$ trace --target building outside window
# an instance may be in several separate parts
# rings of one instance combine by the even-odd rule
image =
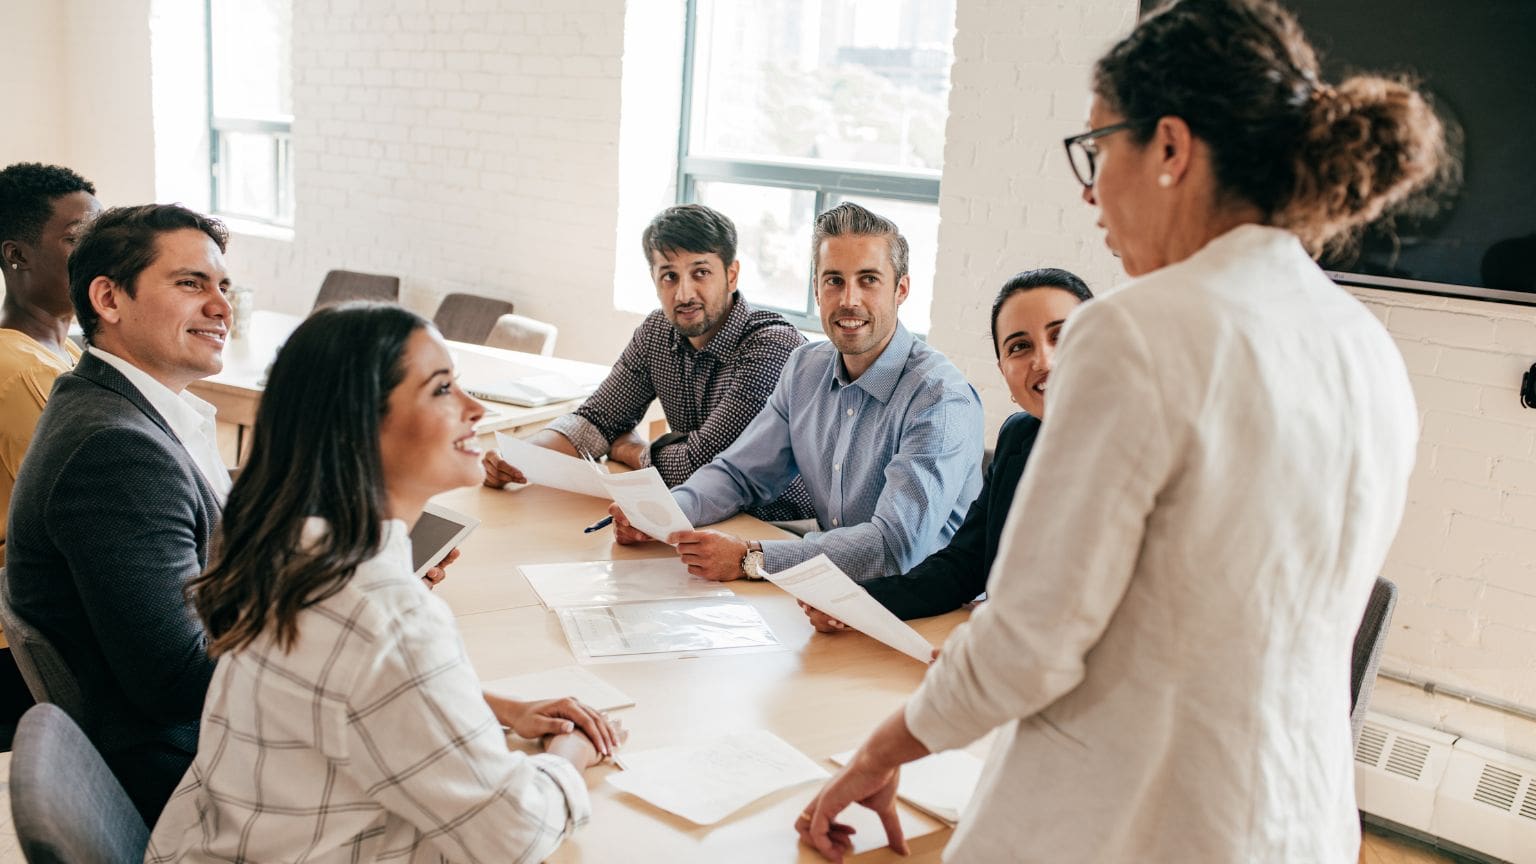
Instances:
[[[743,286],[754,303],[779,310],[804,329],[819,330],[811,268],[810,229],[816,213],[851,200],[895,221],[910,242],[911,295],[901,310],[902,321],[916,333],[928,332],[938,225],[938,201],[954,30],[954,0],[760,0],[751,4],[720,0],[689,0],[678,182],[679,199],[710,205],[731,217],[738,227]]]
[[[220,215],[284,226],[293,226],[294,206],[292,128],[292,0],[208,0],[210,170],[212,210]]]

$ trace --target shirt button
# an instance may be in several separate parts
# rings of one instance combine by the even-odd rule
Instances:
[[[833,518],[832,523],[835,527],[839,525],[840,524],[838,519],[837,518]]]
[[[848,416],[853,416],[854,412],[854,409],[850,408],[846,410],[846,412]]]
[[[838,464],[834,464],[834,470],[835,472],[840,471],[840,463],[836,463]]]

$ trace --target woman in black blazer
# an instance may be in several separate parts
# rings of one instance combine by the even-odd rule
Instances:
[[[992,334],[999,367],[1014,402],[1024,409],[1010,416],[1001,427],[992,461],[985,473],[983,487],[949,544],[903,574],[887,575],[861,584],[876,599],[903,619],[926,617],[955,610],[983,594],[1010,505],[1041,426],[1045,393],[1057,342],[1067,315],[1093,295],[1080,278],[1064,269],[1044,268],[1017,273],[1000,289],[992,308]],[[822,632],[835,632],[847,626],[813,608],[804,607],[814,626]]]

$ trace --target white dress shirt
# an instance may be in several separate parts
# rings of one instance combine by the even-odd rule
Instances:
[[[447,605],[424,588],[411,572],[409,535],[403,522],[389,521],[380,554],[361,565],[341,590],[299,612],[297,642],[285,652],[267,632],[251,645],[219,658],[204,706],[197,755],[154,828],[145,862],[304,861],[325,864],[381,860],[491,862],[542,861],[590,814],[584,778],[566,759],[545,753],[531,756],[509,750],[501,726],[486,703]],[[311,518],[304,535],[311,542],[324,534],[324,522]]]
[[[947,851],[948,861],[1135,862],[1355,862],[1358,845],[1349,718],[1351,643],[1401,515],[1415,455],[1417,416],[1403,360],[1383,327],[1361,304],[1328,280],[1288,232],[1249,224],[1215,239],[1195,255],[1084,306],[1069,325],[1049,388],[1050,414],[1017,493],[989,581],[990,600],[952,637],[905,711],[910,730],[933,751],[960,746],[1002,725],[977,792]]]
[[[187,391],[174,392],[150,375],[122,358],[93,345],[87,350],[116,369],[134,386],[166,421],[200,470],[217,500],[223,505],[232,486],[229,471],[218,451],[217,444],[216,410],[214,406]]]

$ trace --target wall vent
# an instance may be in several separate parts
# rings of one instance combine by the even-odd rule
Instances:
[[[1512,809],[1523,779],[1519,773],[1490,764],[1484,763],[1472,798],[1507,812]]]
[[[1362,727],[1359,743],[1356,748],[1355,757],[1356,761],[1373,766],[1378,766],[1388,738],[1387,730],[1367,722]]]
[[[1384,766],[1385,770],[1412,780],[1418,780],[1422,776],[1431,748],[1429,743],[1399,734],[1395,738]]]

